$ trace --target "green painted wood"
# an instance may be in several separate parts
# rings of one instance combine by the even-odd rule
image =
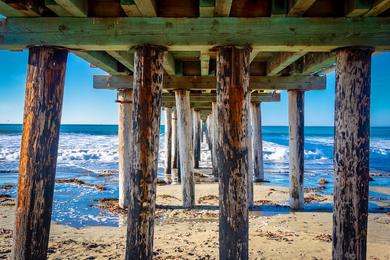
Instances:
[[[130,70],[133,71],[134,65],[134,51],[130,50],[128,51],[108,51],[107,53],[123,65]]]
[[[116,75],[128,75],[129,71],[120,64],[113,58],[105,52],[99,51],[91,51],[87,52],[79,51],[74,51],[73,53],[89,62],[93,65],[102,69],[111,74]]]
[[[88,15],[88,0],[54,0],[55,2],[68,12],[74,16],[81,17],[87,17]]]
[[[145,43],[168,46],[170,50],[202,50],[218,45],[242,45],[251,44],[254,49],[260,49],[264,51],[329,51],[339,47],[356,45],[373,46],[378,50],[390,50],[390,18],[380,17],[332,18],[275,18],[271,17],[259,18],[155,18],[132,17],[112,18],[82,18],[62,17],[22,18],[14,18],[8,18],[6,22],[0,20],[0,49],[6,49],[25,48],[32,45],[43,45],[62,46],[72,49],[95,50],[129,50],[132,46]]]
[[[368,12],[368,10],[370,10],[372,5],[372,1],[370,0],[345,0],[345,15],[351,17],[356,16],[360,16]]]
[[[288,66],[300,58],[306,53],[304,52],[282,52],[280,53],[276,53],[267,64],[267,75],[272,76],[276,75],[279,73]]]
[[[250,79],[249,88],[252,90],[288,90],[293,89],[314,90],[326,89],[326,77],[312,76],[290,76],[286,77],[282,76],[252,76]],[[172,76],[164,75],[164,90],[175,90],[179,89],[200,90],[215,90],[216,86],[216,77],[214,76],[203,77],[195,76]],[[132,88],[133,84],[133,76],[114,76],[94,75],[93,80],[93,87],[97,89],[123,89]]]
[[[272,7],[271,16],[274,17],[283,17],[287,15],[288,5],[288,1],[286,0],[272,0]]]
[[[142,16],[151,17],[157,16],[156,1],[154,0],[134,0],[135,3]]]
[[[208,76],[209,74],[209,69],[210,57],[207,51],[201,51],[200,57],[201,67],[201,75],[204,76]]]
[[[175,75],[175,60],[171,53],[167,52],[166,51],[163,64],[165,72],[169,75]]]
[[[316,0],[290,0],[289,3],[290,7],[289,9],[288,16],[301,16],[313,5]]]
[[[364,16],[375,16],[379,15],[390,8],[390,0],[375,0],[373,4],[371,9],[366,13],[365,12]]]
[[[308,75],[320,72],[321,71],[334,65],[335,63],[335,54],[326,52],[324,53],[309,53],[304,56],[302,70],[302,74]]]
[[[0,14],[5,16],[8,17],[18,17],[25,16],[25,14],[19,11],[8,5],[5,1],[6,0],[0,0]]]
[[[126,14],[126,15],[131,17],[134,16],[142,16],[142,15],[137,6],[133,0],[120,0],[120,3],[122,8]]]
[[[199,0],[199,16],[202,17],[212,17],[214,16],[215,6],[215,0]]]
[[[59,16],[73,16],[65,9],[54,0],[45,0],[44,2],[45,6],[51,10],[56,14]]]

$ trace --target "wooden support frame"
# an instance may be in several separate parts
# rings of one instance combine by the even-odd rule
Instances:
[[[129,70],[132,71],[134,70],[134,51],[130,50],[128,51],[108,51],[107,53],[119,62]],[[118,74],[116,73],[110,73],[113,74]]]
[[[127,16],[132,17],[138,17],[142,16],[142,15],[134,1],[135,0],[120,0],[120,4],[122,8],[126,14]]]
[[[267,75],[270,76],[275,76],[288,66],[293,63],[307,53],[305,52],[282,52],[274,55],[267,65]]]
[[[233,0],[215,0],[215,5],[214,16],[229,16],[230,14],[232,4]]]
[[[251,107],[252,129],[252,143],[254,155],[253,154],[254,160],[254,182],[263,182],[264,180],[263,155],[262,134],[262,130],[261,107],[261,103],[265,101],[259,101],[257,102],[251,102]]]
[[[250,83],[249,90],[287,90],[291,89],[312,90],[320,90],[326,88],[326,77],[314,76],[252,76],[250,79]],[[164,76],[164,90],[173,91],[178,89],[195,90],[215,90],[216,77],[214,76],[203,77],[197,76]],[[121,89],[132,88],[133,84],[133,76],[113,76],[95,75],[93,78],[93,87],[96,89],[115,89],[119,88]]]
[[[288,0],[289,2],[289,7],[288,16],[301,16],[314,4],[316,0]]]
[[[168,107],[164,107],[165,115],[165,131],[164,136],[165,144],[164,142],[165,151],[164,178],[165,182],[169,184],[170,183],[172,182],[172,177],[171,179],[172,173],[172,108]]]
[[[88,0],[54,0],[57,4],[61,6],[66,11],[74,16],[79,17],[87,17],[88,15]]]
[[[167,74],[172,76],[175,75],[175,62],[174,58],[172,54],[168,52],[165,53],[164,64],[164,68]]]
[[[390,0],[375,0],[372,7],[371,8],[368,12],[363,15],[365,16],[375,16],[379,15],[390,8]]]
[[[214,16],[215,6],[215,0],[199,0],[199,16],[202,17],[212,17]]]
[[[52,17],[45,17],[29,18],[15,17],[0,21],[0,36],[2,40],[0,44],[0,49],[22,49],[29,46],[42,45],[62,46],[70,49],[127,51],[133,46],[147,42],[151,44],[168,46],[170,50],[200,51],[218,45],[229,44],[246,45],[250,43],[255,50],[270,51],[308,52],[329,51],[345,46],[368,45],[376,47],[377,51],[390,49],[390,18],[382,17],[326,18],[309,18],[305,17],[281,18],[276,17],[250,18],[164,18],[156,17],[152,18],[138,17],[104,18]],[[145,35],[145,31],[151,32]]]
[[[82,51],[73,51],[73,53],[89,62],[93,65],[113,75],[129,75],[130,71],[126,68],[115,59],[107,53],[102,51],[90,51],[86,52]]]

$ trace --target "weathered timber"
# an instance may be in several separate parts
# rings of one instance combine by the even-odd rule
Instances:
[[[366,259],[367,247],[368,190],[369,186],[369,152],[370,118],[371,58],[372,48],[351,48],[339,49],[336,53],[336,86],[335,119],[334,162],[334,187],[333,230],[333,259]]]
[[[46,259],[48,246],[52,208],[60,126],[63,99],[65,74],[68,50],[46,47],[37,47],[29,49],[29,54],[27,76],[22,139],[20,155],[16,221],[14,231],[14,239],[12,259]]]
[[[16,17],[27,16],[24,13],[8,5],[5,1],[6,0],[0,0],[0,13],[5,16],[8,17]]]
[[[131,71],[133,71],[134,65],[134,53],[131,49],[130,51],[108,51],[107,53],[119,62],[124,66]],[[113,73],[116,74],[118,73]],[[108,70],[107,72],[109,72]]]
[[[289,1],[290,6],[289,7],[288,16],[301,16],[313,5],[316,0],[293,0]]]
[[[201,75],[204,76],[208,76],[209,74],[209,69],[210,57],[207,51],[201,51],[200,57],[201,65]]]
[[[153,17],[153,16],[157,16],[156,4],[156,0],[133,0],[135,3],[142,16]]]
[[[192,136],[192,128],[191,111],[189,97],[189,91],[183,90],[178,90],[175,92],[176,98],[177,120],[178,128],[179,150],[181,181],[182,187],[183,207],[188,208],[194,207],[195,203],[195,188],[193,172],[193,159]]]
[[[254,203],[253,187],[254,167],[254,151],[252,142],[254,132],[253,134],[252,110],[250,106],[248,109],[247,128],[248,126],[247,133],[247,137],[248,157],[248,205],[249,209],[253,207]],[[250,103],[250,99],[251,93],[248,93],[247,97],[248,101],[247,101],[249,105]]]
[[[214,16],[215,4],[215,0],[199,0],[199,16],[202,17],[212,17]]]
[[[164,64],[164,68],[167,74],[170,75],[175,75],[175,62],[174,58],[172,54],[168,52],[166,52],[165,55]]]
[[[172,119],[171,123],[172,127],[172,153],[173,151],[172,160],[172,168],[171,166],[172,172],[172,184],[176,184],[181,182],[180,174],[179,157],[178,147],[177,122],[177,114],[176,109],[175,107],[172,111]]]
[[[74,16],[81,17],[87,17],[88,15],[88,0],[54,0],[55,2],[68,12]]]
[[[214,16],[229,16],[230,14],[232,3],[233,0],[215,0],[215,5]]]
[[[165,161],[164,176],[165,180],[168,184],[172,182],[171,178],[172,172],[172,108],[165,107],[167,108],[164,109],[165,113],[165,132],[164,136],[165,140],[165,150],[166,156]]]
[[[130,71],[126,68],[124,66],[111,56],[105,52],[101,51],[91,51],[87,52],[83,51],[74,51],[73,53],[89,62],[93,65],[113,75],[128,75]]]
[[[158,166],[157,164],[159,143],[161,98],[163,79],[163,63],[164,51],[161,47],[146,45],[136,48],[134,60],[134,79],[132,125],[133,137],[133,150],[131,170],[130,187],[130,197],[128,211],[128,223],[126,249],[126,259],[152,259],[153,253],[154,215],[155,209],[157,170]]]
[[[286,16],[288,8],[288,0],[272,0],[271,15],[273,17],[282,17]]]
[[[201,152],[201,124],[200,115],[199,111],[193,110],[193,141],[194,161],[194,168],[199,168],[199,164]]]
[[[304,92],[299,90],[290,90],[288,93],[288,97],[289,139],[289,203],[291,209],[303,209],[304,205],[304,191],[303,187],[304,173]]]
[[[368,11],[371,7],[371,0],[345,0],[345,6],[344,11],[345,9],[345,15],[351,17],[356,16],[360,16],[368,12]]]
[[[212,102],[211,128],[211,144],[212,142],[211,149],[212,166],[213,170],[212,173],[215,178],[218,178],[219,176],[218,172],[217,157],[217,143],[216,145],[217,139],[218,119],[217,104],[216,102]]]
[[[219,204],[220,208],[219,225],[219,253],[220,259],[248,259],[248,143],[247,139],[248,107],[249,67],[249,60],[250,50],[246,48],[240,49],[233,47],[220,47],[217,52],[217,122],[217,166],[219,170]]]
[[[326,77],[312,76],[252,76],[250,79],[250,83],[249,90],[287,90],[291,89],[314,90],[326,89]],[[164,76],[164,90],[175,90],[179,89],[196,90],[215,90],[216,77],[214,76],[203,77],[199,76]],[[93,81],[93,87],[97,89],[114,89],[118,88],[123,89],[128,88],[132,88],[133,84],[133,76],[114,76],[94,75]]]
[[[274,55],[267,65],[267,75],[272,76],[276,75],[282,71],[285,68],[300,58],[306,53],[304,52],[282,52]]]
[[[71,14],[54,0],[45,0],[44,3],[47,8],[51,10],[56,14],[59,16],[74,16]]]
[[[390,50],[390,17],[319,18],[299,17],[284,18],[276,17],[248,18],[215,18],[166,18],[156,17],[152,18],[142,17],[96,18],[60,17],[14,17],[0,20],[0,49],[20,49],[36,45],[43,45],[62,46],[70,49],[95,50],[110,51],[108,50],[128,51],[131,47],[146,43],[168,46],[170,51],[200,51],[220,45],[245,45],[250,44],[254,50],[268,51],[307,52],[330,51],[340,47],[355,45],[366,45],[375,46],[377,51]]]
[[[262,131],[261,108],[261,102],[251,102],[251,111],[252,133],[252,139],[254,163],[254,182],[260,182],[264,181],[263,157],[262,135]]]
[[[130,179],[132,148],[132,112],[133,108],[132,101],[132,90],[126,89],[128,90],[119,90],[117,95],[118,109],[118,159],[119,181],[119,206],[122,208],[127,208],[129,203],[130,189]]]
[[[134,0],[120,0],[120,4],[122,8],[126,14],[126,15],[131,17],[134,16],[142,16],[142,15],[135,3]]]
[[[372,7],[371,8],[368,12],[363,15],[365,16],[375,16],[379,15],[390,8],[390,0],[375,0]]]

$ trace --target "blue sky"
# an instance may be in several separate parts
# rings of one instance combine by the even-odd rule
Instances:
[[[97,68],[90,68],[89,64],[70,53],[68,60],[65,85],[65,91],[62,123],[67,124],[73,123],[78,124],[117,124],[117,115],[116,92],[107,90],[93,90],[92,85],[92,76],[96,74],[106,74]],[[0,123],[22,123],[25,85],[28,51],[20,52],[0,51]],[[371,126],[390,126],[390,53],[383,53],[373,56],[372,63],[371,113]],[[309,91],[305,93],[305,125],[312,126],[332,126],[334,114],[334,95],[335,77],[334,72],[327,75],[327,89],[322,91]],[[283,91],[281,95],[281,102],[275,103],[264,103],[262,107],[263,125],[288,125],[287,93]]]

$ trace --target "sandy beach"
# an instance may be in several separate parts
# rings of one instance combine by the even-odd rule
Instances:
[[[305,211],[301,212],[289,212],[286,203],[288,197],[287,188],[275,186],[266,186],[259,184],[254,189],[255,208],[250,212],[250,259],[331,259],[331,240],[332,214],[328,212]],[[182,210],[181,205],[181,185],[159,185],[157,191],[157,204],[155,230],[155,259],[217,259],[218,253],[218,185],[214,183],[196,185],[196,200],[199,206],[193,210]],[[49,246],[49,259],[122,259],[125,251],[126,229],[124,225],[117,227],[89,227],[78,229],[52,222]],[[368,259],[390,259],[390,215],[383,213],[369,214],[368,245]],[[0,259],[7,259],[11,251],[12,233],[14,218],[14,199],[3,197],[0,201]],[[333,198],[329,195],[322,195],[306,189],[305,198],[306,204],[315,203],[330,203]],[[115,200],[103,200],[101,207],[113,211],[122,216],[125,223],[125,213],[117,208]],[[389,195],[390,190],[385,188],[375,187],[376,191]],[[389,207],[388,201],[383,201],[383,207]],[[265,207],[275,208],[275,210],[261,210]]]

